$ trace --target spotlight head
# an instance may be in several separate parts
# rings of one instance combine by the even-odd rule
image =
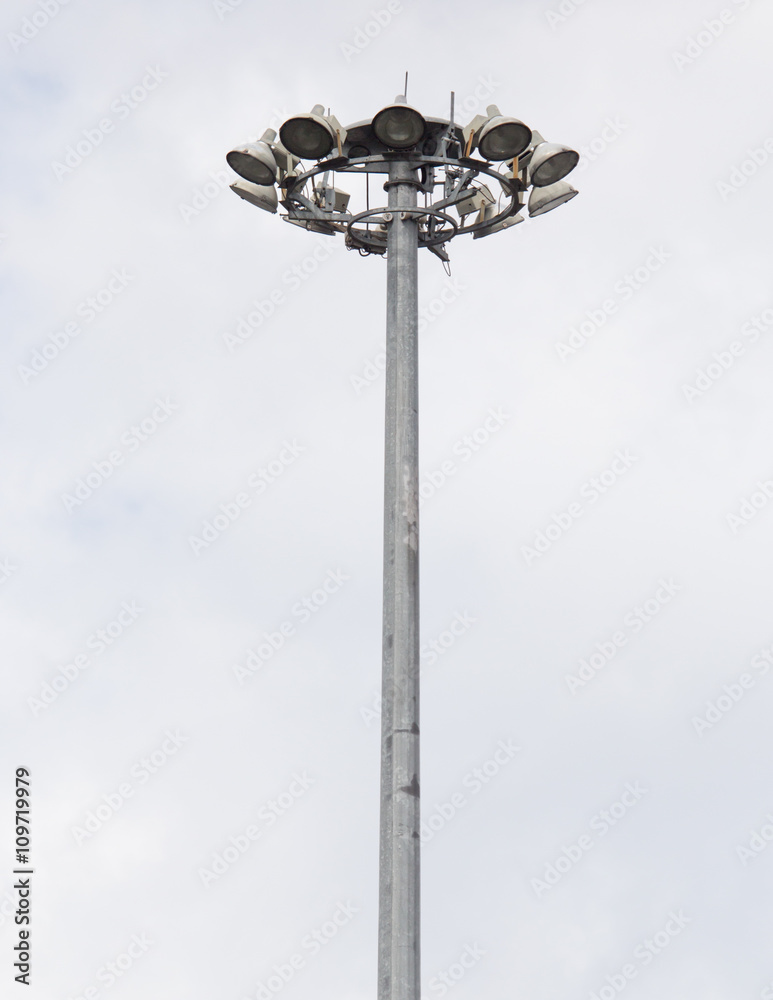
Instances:
[[[262,186],[271,185],[277,180],[277,163],[270,143],[276,139],[276,134],[272,129],[268,129],[259,140],[246,143],[235,148],[228,153],[226,157],[229,166],[242,177],[253,184]]]
[[[518,119],[502,116],[495,104],[487,107],[487,112],[490,116],[477,133],[475,141],[482,157],[487,160],[500,161],[511,160],[518,156],[528,147],[532,140],[532,130]]]
[[[555,143],[542,142],[536,145],[531,156],[528,167],[529,182],[536,187],[549,186],[563,179],[577,164],[579,160],[579,154],[568,147]]]
[[[259,185],[243,180],[239,180],[230,185],[231,189],[242,198],[253,205],[271,213],[276,213],[278,204],[277,188],[273,185]]]
[[[404,96],[398,96],[393,104],[386,107],[377,113],[372,122],[373,131],[380,142],[391,149],[408,149],[416,145],[423,139],[426,129],[426,123],[424,118],[418,110],[406,104]]]
[[[334,116],[324,116],[324,106],[315,104],[310,113],[295,116],[287,120],[280,128],[280,141],[289,152],[300,159],[315,160],[321,159],[330,153],[337,141],[337,132],[343,132]],[[340,138],[345,138],[345,130]]]
[[[284,220],[289,223],[312,232],[315,232],[320,234],[333,236],[337,235],[338,231],[334,226],[328,224],[321,220],[296,219],[285,216]]]
[[[570,200],[578,194],[577,190],[565,181],[559,181],[550,185],[535,186],[530,195],[528,205],[529,216],[533,218],[546,213],[556,208]]]
[[[483,238],[493,234],[510,228],[515,225],[524,221],[523,215],[515,215],[508,218],[498,223],[480,229],[473,233],[473,240]]]

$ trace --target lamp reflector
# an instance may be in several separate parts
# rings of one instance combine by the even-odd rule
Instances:
[[[535,147],[529,163],[529,175],[530,183],[538,187],[551,185],[564,178],[577,164],[579,160],[579,154],[568,147],[554,143],[542,142]]]
[[[226,156],[226,160],[233,170],[246,180],[254,184],[263,186],[275,183],[277,176],[277,165],[273,150],[270,145],[276,137],[276,133],[270,129],[263,134],[260,140],[246,143],[231,150]]]
[[[421,141],[424,136],[426,128],[425,120],[419,111],[399,100],[396,103],[386,107],[377,113],[372,122],[373,131],[380,142],[393,149],[407,149],[414,146]]]
[[[481,129],[477,143],[481,155],[485,160],[501,161],[513,159],[521,154],[529,145],[532,139],[532,130],[518,119],[498,115],[491,118]]]
[[[255,206],[271,213],[276,213],[278,204],[277,188],[273,185],[258,185],[247,181],[239,180],[230,185],[231,189],[242,198]]]
[[[289,152],[301,159],[311,159],[318,160],[328,155],[336,142],[335,131],[323,115],[324,109],[322,105],[315,105],[311,113],[295,116],[287,120],[280,128],[280,141]]]
[[[533,188],[529,198],[528,206],[529,216],[533,218],[546,213],[560,206],[576,196],[578,192],[568,183],[563,180],[550,185]]]

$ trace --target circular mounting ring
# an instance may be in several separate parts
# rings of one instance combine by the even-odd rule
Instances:
[[[293,191],[302,189],[309,180],[322,172],[358,173],[363,166],[387,165],[397,159],[406,159],[418,169],[422,166],[460,169],[469,171],[473,174],[472,181],[482,173],[497,180],[507,198],[507,205],[494,216],[486,220],[468,225],[460,225],[454,218],[437,208],[429,207],[406,210],[417,216],[432,216],[441,220],[450,227],[430,239],[419,239],[419,246],[429,247],[442,244],[458,235],[472,233],[494,226],[519,212],[522,207],[518,197],[525,188],[517,177],[505,177],[488,162],[468,157],[450,158],[445,156],[414,154],[407,156],[394,153],[382,153],[351,160],[338,156],[319,161],[315,166],[293,179],[293,183],[287,188],[284,204],[293,203]],[[377,208],[360,213],[348,220],[327,220],[329,225],[344,227],[349,238],[363,247],[383,251],[386,240],[374,238],[368,229],[354,230],[355,225],[365,219],[381,215],[383,221],[388,208]],[[388,180],[383,184],[386,189],[392,182]],[[397,183],[415,183],[411,181],[401,181]]]
[[[453,238],[459,230],[457,222],[450,215],[430,207],[423,208],[399,209],[400,214],[404,216],[408,215],[417,217],[430,216],[437,218],[449,225],[450,229],[445,229],[430,239],[419,237],[419,246],[428,247],[442,244]],[[355,230],[355,226],[366,218],[379,216],[385,221],[391,221],[393,214],[387,207],[367,210],[358,214],[346,223],[347,234],[353,241],[361,243],[366,247],[371,246],[382,249],[384,245],[384,240],[375,239],[367,229]]]

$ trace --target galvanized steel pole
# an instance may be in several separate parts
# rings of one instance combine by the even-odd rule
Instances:
[[[378,1000],[420,1000],[420,842],[419,747],[419,583],[418,466],[418,236],[416,168],[404,159],[390,163],[388,188],[387,302],[385,464],[381,797]]]

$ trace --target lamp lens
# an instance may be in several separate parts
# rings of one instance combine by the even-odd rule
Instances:
[[[332,149],[334,140],[330,130],[326,123],[316,120],[308,115],[287,120],[280,129],[280,139],[283,146],[293,154],[302,159],[319,159],[327,155]]]
[[[554,183],[565,177],[576,165],[579,159],[579,154],[573,150],[563,150],[552,155],[537,167],[532,176],[532,183],[538,186],[546,186]]]
[[[238,150],[233,150],[226,155],[227,162],[235,172],[245,179],[255,184],[263,186],[275,184],[275,170],[268,164],[257,158],[253,152]]]
[[[385,109],[378,113],[373,121],[373,129],[379,140],[389,147],[400,149],[412,147],[422,139],[425,131],[425,122],[422,116],[415,110],[405,106],[397,105]]]
[[[560,181],[551,186],[534,187],[529,199],[529,216],[533,218],[551,211],[575,197],[578,192],[566,182]]]
[[[481,138],[479,145],[480,152],[485,159],[499,161],[512,159],[524,151],[529,145],[532,135],[531,129],[522,123],[515,120],[505,120],[501,124],[497,124],[490,128]]]

